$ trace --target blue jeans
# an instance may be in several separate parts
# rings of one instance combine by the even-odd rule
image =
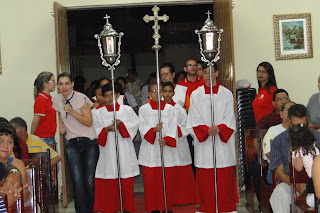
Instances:
[[[77,213],[92,213],[94,204],[95,196],[95,176],[96,166],[99,156],[99,151],[97,139],[91,140],[88,138],[79,137],[81,138],[77,138],[71,139],[67,142],[66,146],[67,160],[73,184],[73,195],[75,202],[75,208]]]
[[[49,145],[50,144],[52,144],[56,142],[54,137],[49,137],[45,138],[42,138],[43,141]]]

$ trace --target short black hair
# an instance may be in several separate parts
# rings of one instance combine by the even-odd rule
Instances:
[[[117,83],[119,80],[120,80],[124,82],[126,85],[127,83],[127,82],[126,78],[122,77],[118,77],[116,80]]]
[[[71,73],[62,72],[64,73],[60,73],[57,78],[57,83],[61,77],[68,77],[72,83],[73,81],[73,80],[70,74]]]
[[[148,90],[150,93],[150,89],[152,85],[157,85],[157,79],[154,79],[150,80],[150,82],[148,86]],[[164,83],[160,82],[160,88],[163,88],[163,84]]]
[[[128,69],[128,74],[130,72],[132,75],[137,76],[138,76],[138,74],[136,70],[137,69]]]
[[[109,84],[111,82],[109,78],[105,77],[101,77],[98,81],[98,85],[100,85],[100,83],[104,80],[108,80]]]
[[[27,124],[25,120],[20,117],[16,117],[10,120],[10,122],[11,125],[14,125],[21,128],[24,127],[25,127],[25,128],[27,132]]]
[[[214,63],[213,66],[215,72],[218,71],[218,67],[217,63]],[[203,70],[207,68],[208,68],[208,64],[204,63],[201,65],[203,66]]]
[[[174,73],[175,71],[175,67],[170,63],[165,63],[161,65],[160,70],[163,68],[168,68],[170,72],[170,73]]]
[[[102,88],[102,95],[104,96],[106,92],[111,91],[112,91],[112,83],[109,83],[105,84]],[[121,94],[121,85],[119,85],[119,84],[115,82],[114,89],[115,87],[115,94]]]
[[[170,86],[172,89],[174,93],[174,86],[172,82],[166,82],[162,84],[162,88],[167,87],[165,86]]]
[[[290,121],[292,117],[302,118],[307,117],[308,113],[307,114],[307,109],[304,105],[300,104],[296,104],[292,106],[291,106],[288,111],[288,117]]]
[[[283,92],[287,94],[288,98],[289,96],[289,95],[287,91],[283,89],[278,89],[274,92],[273,97],[273,101],[277,101],[274,99],[276,99],[276,95]]]
[[[4,122],[9,123],[9,122],[6,118],[2,117],[0,117],[0,122]]]

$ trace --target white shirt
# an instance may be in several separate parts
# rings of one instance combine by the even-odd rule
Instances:
[[[179,105],[180,104],[175,104],[174,108],[176,113],[177,121],[178,126],[179,126],[182,133],[182,135],[181,137],[177,137],[177,148],[180,162],[179,166],[191,165],[192,161],[189,145],[188,142],[187,137],[189,134],[189,133],[186,128],[187,119],[187,115],[186,110]]]
[[[123,138],[119,132],[118,135],[118,144],[119,150],[120,168],[120,172],[121,178],[126,178],[135,176],[139,175],[139,168],[137,159],[133,143],[133,140],[137,132],[139,125],[139,118],[130,106],[120,105],[119,111],[116,111],[116,118],[121,120],[124,124],[130,136],[127,138]],[[115,136],[115,132],[108,132],[107,141],[104,147],[99,145],[100,154],[99,159],[97,165],[95,178],[112,179],[118,178],[117,167],[116,149]],[[106,107],[102,107],[100,108],[92,110],[94,124],[97,135],[99,135],[102,129],[112,124],[113,116],[113,111],[108,111]]]
[[[263,139],[263,159],[268,161],[268,163],[270,163],[270,159],[267,158],[266,154],[268,154],[271,150],[271,140],[272,140],[278,135],[284,131],[286,130],[281,123],[275,126],[270,127],[266,133]]]
[[[159,139],[159,133],[156,133],[156,138],[154,144],[149,143],[144,137],[147,132],[152,128],[156,127],[159,122],[158,117],[158,110],[152,109],[150,103],[140,106],[139,112],[140,124],[139,129],[141,136],[142,140],[139,153],[139,164],[144,166],[151,167],[160,167],[161,163],[160,146],[158,141]],[[162,138],[168,136],[172,138],[177,138],[177,121],[174,108],[171,104],[166,104],[163,111],[161,109],[161,122],[163,122]],[[167,145],[163,147],[164,163],[165,167],[171,167],[179,165],[180,163],[178,152],[177,148],[168,146]]]
[[[187,122],[187,128],[194,140],[195,153],[194,160],[195,166],[201,168],[213,168],[213,137],[209,136],[206,141],[200,143],[195,134],[193,128],[202,125],[211,126],[211,103],[210,94],[205,94],[204,86],[202,86],[191,93],[190,105]],[[234,130],[227,143],[221,141],[219,135],[215,135],[216,151],[216,168],[223,168],[236,165],[235,144],[235,136],[236,126],[232,92],[219,84],[218,94],[213,94],[214,112],[214,125],[224,124],[230,129]]]

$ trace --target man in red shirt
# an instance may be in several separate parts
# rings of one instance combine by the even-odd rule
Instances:
[[[198,67],[198,63],[194,60],[190,59],[189,61],[188,59],[185,65],[184,70],[187,74],[186,78],[178,83],[176,86],[175,90],[175,94],[174,101],[178,104],[180,105],[188,111],[188,110],[190,106],[190,97],[192,92],[200,86],[204,85],[204,82],[202,77],[197,76]]]

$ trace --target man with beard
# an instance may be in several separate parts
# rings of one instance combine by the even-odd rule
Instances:
[[[288,115],[289,123],[289,129],[283,132],[277,136],[271,144],[270,170],[275,171],[276,176],[282,181],[278,184],[274,190],[270,198],[270,203],[274,213],[278,213],[279,212],[283,213],[290,212],[291,197],[290,195],[291,191],[290,186],[289,166],[291,154],[291,140],[296,140],[305,131],[311,131],[315,137],[316,141],[315,144],[318,148],[320,144],[320,133],[314,130],[307,127],[308,123],[307,115],[308,115],[306,107],[300,104],[295,104],[289,108]],[[300,195],[304,192],[306,188],[306,184],[302,183],[296,185],[296,190]]]

